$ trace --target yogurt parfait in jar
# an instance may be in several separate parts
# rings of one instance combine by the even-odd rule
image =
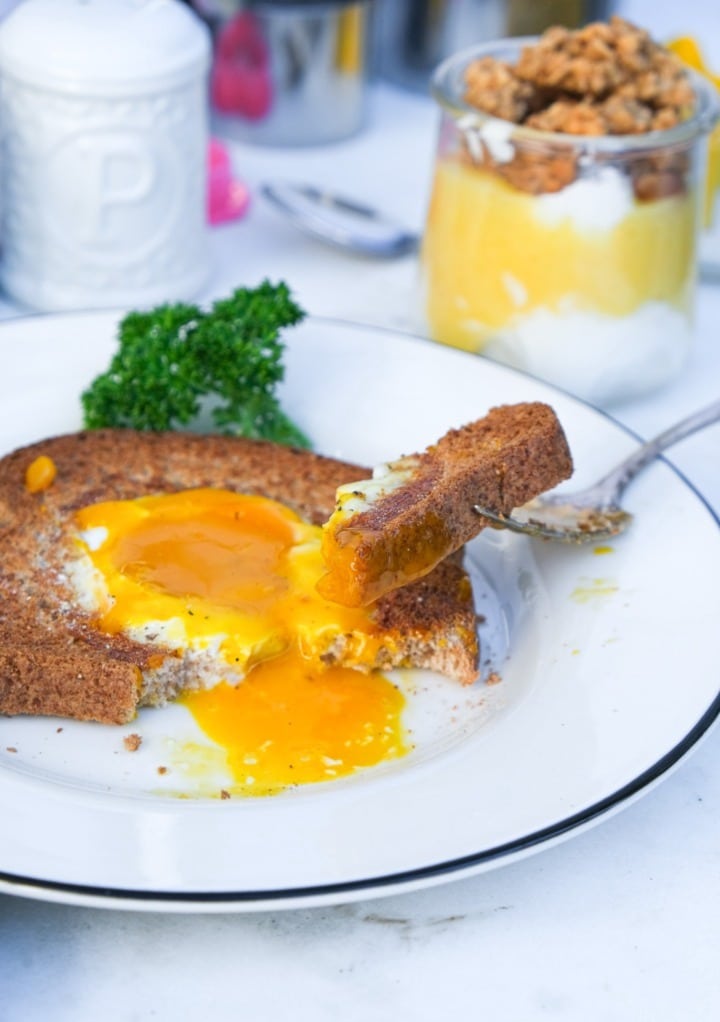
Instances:
[[[707,135],[718,116],[712,88],[642,30],[615,16],[609,23],[595,23],[578,30],[552,28],[536,39],[509,39],[458,54],[438,67],[432,89],[442,111],[433,186],[421,252],[426,323],[435,340],[482,354],[534,374],[595,403],[608,404],[650,391],[672,379],[685,363],[691,341],[697,242]]]

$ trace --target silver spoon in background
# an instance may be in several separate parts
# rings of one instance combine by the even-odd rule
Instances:
[[[620,499],[625,489],[638,473],[672,445],[720,419],[720,400],[682,420],[642,445],[615,468],[593,485],[579,492],[542,495],[520,508],[514,510],[512,516],[499,515],[478,505],[473,506],[475,511],[494,525],[531,536],[568,543],[585,543],[608,539],[624,531],[634,516],[620,507]]]
[[[297,228],[315,238],[341,249],[371,258],[384,259],[396,258],[417,251],[420,237],[377,210],[354,200],[311,185],[277,181],[261,185],[261,194]]]

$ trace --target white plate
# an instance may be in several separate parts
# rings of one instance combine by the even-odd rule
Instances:
[[[485,670],[499,669],[503,682],[466,689],[428,675],[402,675],[398,682],[408,690],[417,749],[402,760],[340,782],[298,789],[271,799],[222,800],[206,797],[222,780],[222,763],[209,786],[208,745],[193,758],[186,743],[202,742],[182,707],[144,711],[130,729],[28,718],[0,718],[0,890],[40,898],[135,909],[244,911],[335,902],[411,889],[496,867],[569,836],[631,801],[672,768],[710,726],[720,709],[715,663],[720,557],[718,521],[696,493],[667,463],[658,462],[635,484],[627,498],[638,524],[607,551],[552,546],[489,530],[471,545],[470,558],[479,604]],[[371,464],[424,447],[447,429],[482,415],[493,404],[540,398],[553,404],[564,423],[577,462],[576,482],[588,481],[635,446],[631,434],[597,411],[530,378],[472,356],[395,332],[311,319],[289,334],[283,402],[321,452]],[[27,319],[0,328],[0,451],[80,426],[79,393],[107,363],[114,346],[115,314],[92,313]],[[144,735],[140,751],[127,753],[121,738],[132,730]]]

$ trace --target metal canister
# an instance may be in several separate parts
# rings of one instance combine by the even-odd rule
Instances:
[[[300,146],[332,142],[351,136],[362,127],[366,115],[369,0],[194,0],[194,6],[212,28],[214,49],[210,91],[215,131],[220,135],[253,144],[277,146]]]
[[[399,85],[418,91],[428,92],[431,73],[444,58],[468,46],[508,36],[537,35],[554,23],[573,28],[592,20],[607,18],[612,6],[612,0],[376,0],[373,33],[373,60],[382,76]]]
[[[210,59],[210,36],[199,18],[179,0],[26,0],[0,24],[0,63],[4,190],[0,279],[10,297],[30,307],[45,310],[110,306],[139,306],[192,297],[205,282],[209,267],[206,218],[207,76]]]

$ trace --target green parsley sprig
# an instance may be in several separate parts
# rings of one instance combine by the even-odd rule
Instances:
[[[275,391],[284,374],[281,330],[302,320],[305,314],[293,299],[287,285],[264,282],[255,288],[240,288],[205,311],[192,304],[163,305],[146,312],[130,312],[119,325],[119,345],[107,370],[94,380],[81,396],[85,429],[109,427],[159,431],[196,426],[203,414],[210,417],[217,432],[309,447],[307,438],[282,410]]]

